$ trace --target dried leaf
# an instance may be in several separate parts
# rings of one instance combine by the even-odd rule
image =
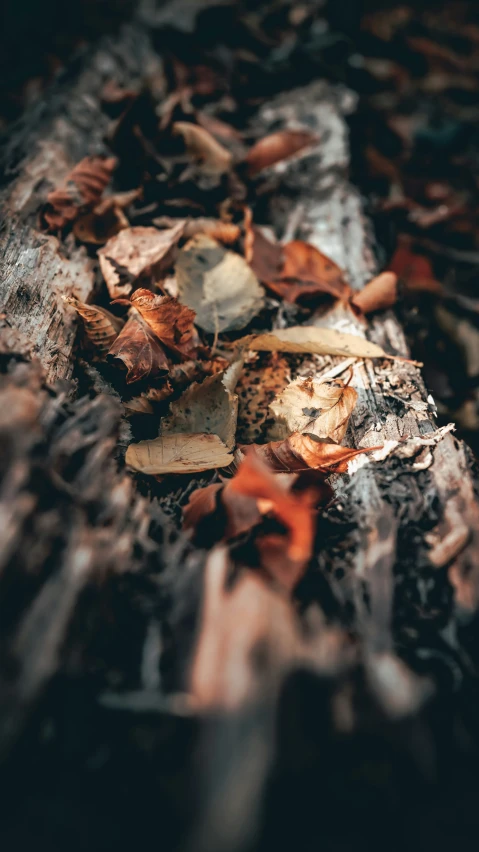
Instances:
[[[201,431],[208,434],[215,434],[220,438],[228,449],[232,449],[235,443],[236,426],[238,407],[238,398],[234,391],[243,363],[242,361],[236,361],[227,370],[207,378],[200,384],[196,382],[187,389],[179,399],[171,404],[170,415],[162,420],[161,427],[161,434],[166,435],[172,433],[193,433]]]
[[[76,238],[84,243],[102,245],[125,228],[129,227],[129,222],[122,210],[140,196],[142,190],[136,189],[127,192],[117,193],[104,199],[90,212],[84,214],[77,218],[73,227],[73,231]]]
[[[277,279],[281,274],[283,268],[284,262],[283,246],[268,239],[260,228],[249,224],[245,216],[245,256],[260,281],[265,282],[271,281]]]
[[[204,234],[215,240],[226,245],[232,245],[241,237],[241,230],[239,226],[229,222],[224,222],[218,219],[201,217],[186,220],[185,228],[182,236],[186,239],[190,239],[198,234]],[[179,221],[167,216],[163,216],[153,220],[153,224],[160,228],[172,228]]]
[[[176,269],[176,276],[180,301],[196,311],[196,323],[204,330],[211,333],[244,328],[263,307],[263,291],[250,267],[241,256],[225,249],[209,237],[200,234],[189,242],[179,253]]]
[[[414,252],[408,243],[404,242],[397,247],[389,265],[389,269],[396,274],[408,290],[431,292],[440,295],[444,295],[444,289],[442,284],[436,280],[430,260],[425,255],[421,255]]]
[[[123,404],[128,416],[142,414],[153,414],[154,411],[152,406],[144,394],[124,401]]]
[[[345,279],[343,272],[337,264],[312,245],[298,240],[290,242],[283,246],[283,265],[276,277],[272,276],[268,281],[264,280],[265,285],[275,293],[287,301],[294,302],[305,296],[310,296],[321,293],[326,293],[337,299],[347,299],[351,293],[351,289]]]
[[[159,277],[172,263],[174,250],[183,233],[186,221],[181,219],[175,227],[163,231],[150,227],[133,227],[124,229],[116,236],[110,239],[103,248],[98,251],[101,270],[106,282],[110,296],[114,299],[129,295],[133,288],[133,283],[139,276],[151,272]],[[124,283],[121,282],[119,271],[115,264],[125,269],[130,279]]]
[[[257,142],[250,150],[246,156],[245,160],[249,174],[252,178],[263,170],[295,155],[307,148],[317,145],[320,140],[317,135],[308,130],[297,130],[287,129],[267,136]]]
[[[288,472],[304,471],[310,468],[321,471],[326,474],[333,473],[342,473],[347,471],[349,460],[360,454],[379,449],[378,447],[356,449],[345,447],[296,432],[288,438],[282,441],[271,442],[264,445],[253,445],[251,450],[267,464],[271,470],[279,472],[283,471]],[[244,452],[250,447],[244,447],[238,455],[241,460]]]
[[[114,205],[110,205],[102,213],[98,213],[96,209],[79,217],[74,224],[73,231],[76,239],[87,244],[102,245],[115,236],[122,230],[129,227],[129,222],[122,210]]]
[[[86,157],[77,164],[68,175],[63,186],[49,193],[42,217],[49,230],[58,230],[74,220],[80,212],[97,203],[101,197],[104,190],[110,181],[116,162],[116,158],[92,157]]]
[[[295,326],[257,335],[250,335],[238,341],[238,345],[245,345],[250,349],[256,351],[287,352],[347,357],[352,356],[366,358],[382,358],[395,359],[396,356],[389,355],[379,346],[359,336],[346,333],[332,329],[306,325],[304,326]]]
[[[121,360],[127,368],[126,383],[131,383],[147,377],[152,377],[163,372],[168,372],[169,366],[167,357],[160,343],[148,325],[136,309],[132,308],[127,321],[124,327],[112,345],[108,353],[110,357]]]
[[[194,473],[210,469],[226,467],[232,463],[233,457],[217,435],[209,434],[169,434],[155,439],[129,445],[125,458],[126,463],[136,470],[146,474],[157,475],[172,473]]]
[[[219,175],[227,172],[231,169],[232,163],[232,154],[225,148],[204,128],[189,122],[175,122],[172,129],[174,134],[182,136],[188,153],[193,158],[201,163],[202,169],[205,173],[212,175]]]
[[[357,393],[355,389],[347,385],[340,378],[330,378],[318,381],[300,377],[289,384],[269,407],[277,419],[273,437],[286,438],[294,432],[306,432],[318,438],[330,440],[339,444],[345,436],[350,416],[357,402]]]
[[[245,443],[254,443],[261,436],[263,428],[270,414],[268,406],[288,383],[290,370],[286,359],[274,353],[270,355],[263,355],[259,363],[255,362],[246,364],[243,372],[238,381],[237,390],[239,402],[238,419],[238,440]]]
[[[374,311],[385,310],[393,306],[397,299],[397,276],[393,271],[388,271],[380,274],[367,283],[361,291],[357,293],[351,298],[352,304],[358,308],[366,315]]]
[[[115,316],[107,310],[98,306],[85,304],[73,296],[69,297],[63,296],[65,302],[73,307],[82,318],[86,333],[89,339],[100,353],[106,355],[122,329],[124,324],[123,320]]]
[[[318,496],[316,488],[307,488],[298,493],[291,492],[292,477],[288,476],[286,481],[271,472],[261,460],[252,453],[244,458],[234,477],[222,486],[212,485],[193,493],[184,512],[184,528],[195,530],[196,540],[200,540],[206,529],[209,533],[210,543],[221,540],[229,541],[257,527],[255,542],[261,555],[261,564],[273,577],[290,591],[295,586],[312,554],[315,523],[314,507]],[[272,515],[284,526],[285,532],[272,534],[262,530],[261,523],[264,515]]]
[[[189,308],[179,303],[177,299],[170,296],[155,295],[150,291],[140,287],[132,295],[129,303],[135,307],[152,330],[165,346],[186,360],[192,358],[201,344],[196,330],[193,324],[195,317],[195,312]]]

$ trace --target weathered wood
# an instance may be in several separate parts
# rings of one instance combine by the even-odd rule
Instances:
[[[47,235],[39,229],[38,215],[50,189],[59,185],[71,168],[84,156],[106,153],[103,138],[110,120],[101,107],[100,96],[105,83],[110,80],[127,87],[155,69],[157,61],[147,35],[139,28],[127,25],[117,39],[105,39],[78,62],[80,68],[63,73],[43,101],[25,115],[9,133],[2,158],[5,185],[0,195],[0,256],[2,260],[1,306],[7,322],[25,337],[25,343],[44,366],[48,380],[70,376],[73,366],[72,353],[76,332],[76,325],[60,296],[74,294],[86,302],[93,293],[95,265],[85,249],[71,241],[61,245],[56,237]]]

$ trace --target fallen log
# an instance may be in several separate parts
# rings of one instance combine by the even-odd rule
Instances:
[[[433,690],[418,674],[445,684],[446,702],[475,669],[471,635],[460,633],[478,606],[479,514],[469,450],[434,420],[434,408],[417,367],[404,361],[343,363],[341,359],[312,357],[296,363],[297,375],[338,375],[352,365],[359,401],[350,426],[350,446],[385,446],[374,459],[351,463],[349,480],[336,482],[336,499],[320,518],[315,559],[296,592],[295,613],[285,603],[287,629],[266,634],[254,649],[246,646],[240,664],[272,688],[247,710],[204,723],[198,745],[194,708],[175,693],[185,689],[199,623],[205,575],[205,552],[193,550],[183,538],[171,542],[168,525],[155,504],[137,494],[130,476],[118,469],[119,404],[109,396],[77,398],[73,385],[53,385],[73,374],[76,327],[60,296],[75,294],[87,302],[95,288],[95,264],[85,249],[39,232],[37,216],[48,191],[86,154],[103,153],[107,119],[100,107],[99,92],[107,80],[126,86],[157,58],[143,29],[128,28],[91,51],[73,77],[60,79],[41,107],[28,113],[12,132],[6,151],[6,180],[0,201],[4,226],[0,236],[5,269],[1,358],[5,374],[0,394],[4,454],[0,506],[7,530],[1,555],[2,629],[2,773],[8,779],[14,762],[25,772],[29,743],[41,769],[28,780],[30,815],[42,802],[40,775],[55,755],[57,778],[48,784],[48,801],[71,809],[67,827],[50,815],[47,835],[65,841],[85,815],[75,787],[59,790],[71,764],[85,785],[95,778],[86,806],[86,827],[102,825],[92,848],[104,848],[104,837],[146,839],[160,815],[175,838],[194,835],[197,849],[239,849],[268,844],[309,846],[314,830],[331,849],[360,837],[379,844],[388,817],[411,803],[410,780],[420,789],[432,766],[424,737],[440,752],[440,732],[432,725],[424,736],[421,709]],[[280,236],[307,238],[347,271],[352,286],[359,290],[376,272],[374,244],[360,195],[347,179],[349,155],[345,116],[355,103],[349,91],[320,82],[278,96],[261,109],[251,126],[258,137],[280,125],[312,129],[322,137],[321,149],[267,176],[275,192],[267,217]],[[384,758],[400,791],[400,808],[389,803],[373,828],[368,822],[376,810],[358,788],[357,775],[377,796],[381,781],[368,782],[365,761],[380,776]],[[375,316],[366,334],[391,354],[409,357],[402,330],[392,311]],[[314,322],[362,335],[364,326],[338,310]],[[31,840],[34,832],[10,819],[1,827],[7,840]],[[319,640],[312,650],[290,653],[299,633],[309,631]],[[178,780],[186,766],[191,774],[190,748],[197,761],[197,796],[191,794],[191,780]],[[345,798],[353,820],[337,826],[333,820]],[[106,788],[105,816],[99,820],[93,799]],[[323,829],[315,825],[317,798],[323,796]],[[9,802],[23,802],[20,785],[11,785]],[[238,661],[231,654],[230,675],[234,680]],[[209,746],[207,766],[201,765],[201,752]],[[266,784],[267,795],[264,814],[259,804]],[[81,832],[72,848],[85,848]]]

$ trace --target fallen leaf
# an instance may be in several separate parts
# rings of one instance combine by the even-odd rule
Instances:
[[[307,148],[318,145],[320,138],[308,130],[297,130],[287,129],[269,135],[258,141],[249,151],[245,158],[248,172],[252,178],[267,168],[292,157]]]
[[[239,346],[243,345],[255,351],[287,352],[347,357],[352,356],[366,358],[386,358],[395,360],[397,356],[389,355],[378,345],[369,341],[362,337],[342,332],[332,329],[306,326],[294,326],[257,335],[252,335],[242,338],[238,342]]]
[[[135,307],[161,342],[169,349],[186,360],[192,358],[201,344],[196,330],[193,324],[195,317],[195,312],[189,308],[179,303],[177,299],[170,296],[155,295],[150,291],[143,288],[135,290],[128,302]]]
[[[180,301],[196,311],[196,323],[207,332],[213,333],[244,328],[260,312],[264,302],[264,293],[251,269],[241,256],[225,249],[219,243],[204,235],[199,235],[190,240],[179,253],[176,269],[176,277]]]
[[[329,439],[338,444],[342,441],[347,430],[349,419],[357,401],[357,391],[338,378],[330,378],[318,381],[300,377],[288,385],[278,397],[271,403],[270,408],[276,419],[274,438],[286,438],[294,432],[305,432],[318,438]]]
[[[123,405],[127,413],[127,416],[143,414],[153,414],[154,412],[152,405],[144,394],[124,401]]]
[[[240,448],[238,458],[242,460],[244,451],[253,452],[265,462],[271,470],[279,472],[283,471],[288,472],[304,471],[310,468],[321,471],[328,475],[332,473],[342,473],[347,471],[349,460],[358,455],[380,449],[379,447],[357,449],[345,447],[307,435],[295,432],[287,439],[266,444]]]
[[[169,369],[168,359],[158,339],[136,309],[132,308],[127,321],[122,330],[110,348],[108,354],[112,358],[121,360],[127,368],[126,382],[130,383],[162,373],[167,373]]]
[[[73,228],[73,232],[77,240],[88,244],[102,245],[115,236],[122,230],[129,227],[129,222],[122,210],[114,205],[110,205],[100,213],[96,209],[79,217],[75,222]]]
[[[158,277],[170,266],[173,260],[173,253],[176,246],[183,233],[186,221],[181,219],[175,227],[162,231],[152,227],[133,227],[122,230],[107,242],[105,246],[98,251],[101,270],[106,282],[109,293],[112,299],[128,296],[133,290],[134,281],[144,274],[153,273]],[[123,267],[128,274],[129,281],[121,282],[118,266]]]
[[[315,525],[315,505],[319,494],[313,486],[295,494],[290,488],[295,477],[287,477],[287,481],[276,475],[257,457],[252,453],[247,455],[241,463],[234,477],[222,486],[215,484],[193,492],[184,511],[184,528],[195,531],[195,540],[200,542],[206,531],[210,543],[221,541],[230,541],[257,527],[255,542],[261,555],[261,566],[277,581],[290,592],[296,585],[312,553]],[[262,530],[262,520],[265,515],[272,515],[285,527],[285,533],[272,533]]]
[[[179,399],[171,404],[169,416],[161,420],[161,434],[166,435],[173,433],[195,433],[201,431],[208,434],[214,434],[218,436],[229,450],[233,448],[235,441],[238,406],[238,397],[234,390],[244,362],[241,360],[234,363],[225,371],[209,377],[200,383],[196,382],[187,389]]]
[[[340,267],[311,244],[297,240],[285,244],[282,248],[283,265],[279,272],[267,279],[262,279],[267,287],[285,300],[293,303],[302,297],[325,293],[337,299],[346,299],[351,295],[351,290]]]
[[[260,281],[265,282],[274,280],[280,276],[284,263],[283,246],[279,243],[273,242],[267,238],[261,229],[247,222],[250,217],[245,218],[245,257],[248,262]]]
[[[232,245],[241,237],[241,230],[239,226],[229,222],[224,222],[218,219],[202,217],[187,219],[182,236],[186,239],[190,239],[198,234],[204,234],[217,241],[226,245]],[[179,221],[167,216],[163,216],[153,219],[153,224],[160,228],[170,228],[175,226]]]
[[[111,180],[112,174],[117,162],[115,158],[93,157],[86,157],[77,164],[68,175],[63,186],[49,193],[45,207],[42,213],[42,218],[49,230],[59,230],[77,217],[79,213],[98,202],[105,188]]]
[[[387,271],[380,274],[367,283],[362,290],[352,296],[351,300],[352,304],[358,308],[366,315],[374,311],[385,310],[393,306],[397,299],[397,285],[398,281],[396,273],[391,271]]]
[[[408,290],[431,292],[440,295],[444,295],[444,289],[441,283],[435,278],[431,262],[425,255],[418,254],[414,252],[408,243],[402,242],[397,248],[390,262],[389,267],[390,271],[394,272],[403,283]]]
[[[98,306],[85,304],[73,296],[63,296],[63,300],[68,304],[73,307],[82,318],[87,336],[100,354],[106,355],[121,331],[124,324],[123,320],[115,316],[107,310]]]
[[[227,172],[231,169],[232,163],[232,154],[225,148],[204,128],[189,122],[184,122],[180,121],[173,124],[172,130],[174,134],[182,136],[188,153],[191,157],[200,162],[204,172],[211,175],[219,175]]]
[[[271,416],[269,405],[274,399],[286,386],[289,379],[290,369],[286,359],[275,353],[263,355],[260,359],[246,365],[238,381],[237,390],[239,402],[237,439],[244,443],[254,443],[261,436],[266,422]],[[255,356],[256,360],[261,356]]]
[[[194,473],[210,469],[227,467],[232,463],[233,457],[217,435],[200,433],[194,434],[171,434],[134,444],[130,444],[127,450],[125,458],[126,464],[138,471],[146,474],[157,475],[172,473]]]

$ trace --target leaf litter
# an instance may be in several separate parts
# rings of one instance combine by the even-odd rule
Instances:
[[[207,598],[188,687],[197,707],[238,706],[250,694],[251,666],[244,660],[243,678],[232,686],[228,666],[232,647],[243,641],[246,655],[259,639],[272,639],[267,620],[273,612],[282,613],[285,645],[302,647],[290,598],[307,571],[314,551],[318,515],[335,499],[329,477],[352,472],[354,458],[385,459],[380,448],[343,446],[359,395],[352,381],[331,369],[329,377],[296,376],[299,355],[346,359],[347,367],[360,359],[405,360],[368,339],[368,315],[393,307],[404,284],[417,291],[444,292],[431,264],[409,239],[400,245],[386,270],[354,292],[345,270],[315,245],[298,239],[279,239],[262,219],[261,197],[271,182],[277,189],[288,166],[321,150],[322,139],[307,127],[283,126],[248,146],[249,136],[226,121],[231,107],[212,68],[190,68],[179,59],[173,62],[175,86],[159,104],[150,90],[109,93],[118,115],[107,137],[114,156],[80,161],[63,184],[48,195],[41,220],[46,230],[70,233],[98,257],[102,286],[97,305],[85,305],[73,297],[66,300],[83,321],[88,342],[122,401],[134,433],[124,463],[137,476],[162,479],[163,488],[193,487],[183,511],[185,531],[200,546],[224,545],[210,556],[219,565],[216,580],[210,562],[206,572]],[[356,317],[362,333],[352,334],[315,324],[317,313],[340,307]],[[388,198],[389,209],[405,209],[424,232],[433,227],[425,209]],[[400,184],[402,173],[369,145],[370,166]],[[225,588],[225,565],[228,561],[242,572],[231,590]],[[210,481],[194,490],[197,475],[209,471]],[[216,97],[222,107],[211,109]]]

